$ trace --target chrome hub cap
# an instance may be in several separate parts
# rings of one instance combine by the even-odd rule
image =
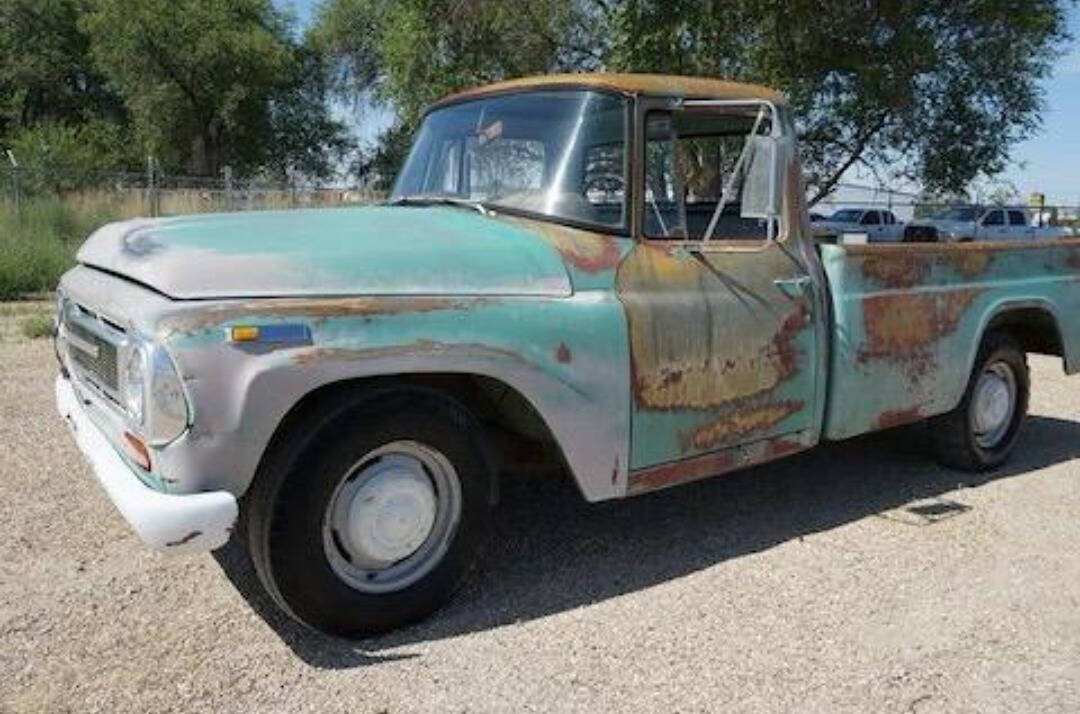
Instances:
[[[461,508],[460,484],[452,465],[440,452],[417,442],[402,441],[388,444],[366,455],[345,474],[330,500],[324,520],[323,537],[325,554],[335,573],[352,587],[367,592],[387,592],[401,589],[423,577],[442,559],[456,530]]]
[[[1006,435],[1012,422],[1016,406],[1017,392],[1016,378],[1011,367],[1003,362],[996,362],[987,366],[980,376],[973,394],[971,420],[977,444],[983,448],[992,448],[1000,443]]]

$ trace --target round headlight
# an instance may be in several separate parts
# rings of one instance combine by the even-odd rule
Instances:
[[[151,362],[151,373],[148,410],[148,436],[151,444],[160,445],[170,442],[180,436],[187,427],[189,416],[188,405],[181,378],[171,358],[163,347],[157,346],[153,350]]]
[[[120,375],[120,396],[123,407],[133,422],[141,425],[143,421],[145,408],[145,399],[146,363],[145,348],[141,345],[133,345],[123,358]]]

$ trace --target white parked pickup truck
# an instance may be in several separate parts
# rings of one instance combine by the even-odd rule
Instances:
[[[908,225],[903,233],[904,241],[932,241],[951,242],[982,241],[1023,241],[1062,238],[1069,234],[1064,229],[1052,226],[1038,226],[1027,209],[1016,207],[995,207],[985,208],[970,206],[960,206],[950,208],[931,218],[915,221]]]
[[[838,210],[825,220],[812,223],[813,234],[819,238],[836,238],[845,233],[853,233],[866,234],[868,242],[900,242],[904,235],[904,225],[896,219],[895,215],[890,210],[852,208]]]

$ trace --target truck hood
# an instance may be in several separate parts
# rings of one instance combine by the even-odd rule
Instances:
[[[132,279],[170,297],[180,299],[354,295],[525,295],[566,296],[573,292],[567,269],[558,251],[539,234],[522,226],[457,207],[374,207],[210,214],[160,219],[140,219],[107,225],[91,235],[77,253],[78,262]]]

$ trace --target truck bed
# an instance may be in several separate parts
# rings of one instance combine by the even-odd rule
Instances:
[[[987,330],[1007,325],[1027,351],[1062,356],[1066,373],[1080,372],[1080,239],[1067,239],[1030,243],[1004,242],[919,244],[821,245],[821,256],[829,287],[832,315],[828,397],[823,438],[838,439],[916,421],[952,410],[963,396],[982,336]]]

